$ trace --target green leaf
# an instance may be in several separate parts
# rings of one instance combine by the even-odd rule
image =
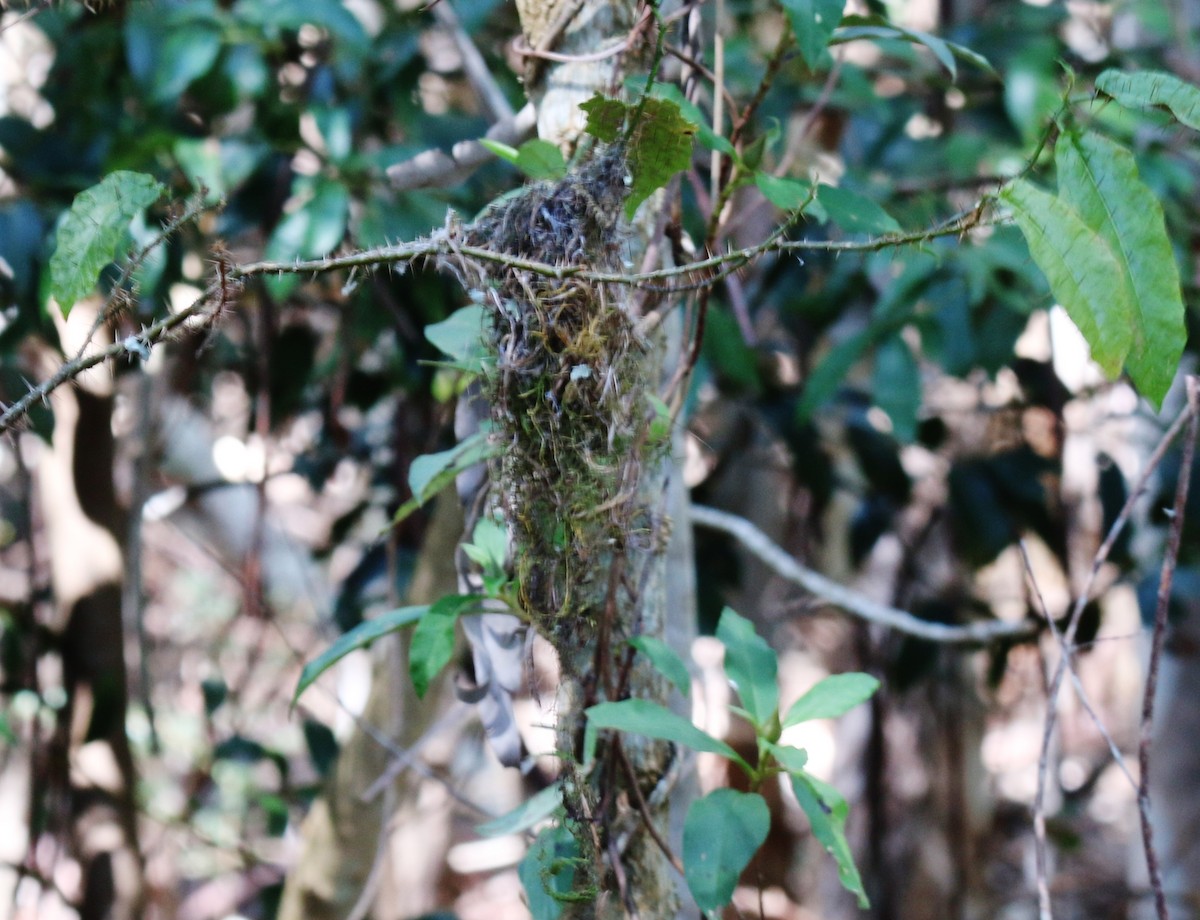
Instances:
[[[810,70],[817,70],[826,57],[826,49],[841,19],[844,6],[843,0],[783,0],[783,6],[795,34],[801,55]]]
[[[490,440],[486,432],[480,431],[466,438],[453,448],[432,454],[417,456],[410,465],[408,481],[415,499],[422,504],[447,485],[454,476],[477,463],[497,454],[498,449]]]
[[[845,17],[843,27],[838,29],[830,44],[838,44],[863,39],[902,40],[924,45],[950,74],[951,80],[955,80],[957,75],[957,67],[953,52],[949,44],[940,38],[921,31],[895,25],[881,16],[863,16],[854,15]]]
[[[862,233],[872,235],[901,233],[902,229],[898,222],[878,204],[869,198],[844,188],[821,184],[818,188],[818,199],[832,221],[848,233]]]
[[[685,818],[682,857],[686,882],[697,904],[704,911],[714,911],[729,903],[742,872],[766,839],[770,826],[770,811],[763,797],[756,793],[745,793],[722,787],[693,802]]]
[[[484,308],[478,304],[470,304],[455,310],[447,319],[425,326],[424,333],[427,339],[442,352],[450,357],[457,363],[464,366],[477,367],[486,352],[482,336],[483,323],[486,315]]]
[[[518,875],[524,888],[533,920],[557,920],[561,913],[566,899],[572,892],[577,866],[580,856],[578,844],[568,828],[562,824],[543,829],[518,866]]]
[[[828,219],[828,213],[816,198],[812,184],[803,180],[773,176],[767,173],[759,172],[755,174],[755,183],[762,194],[773,204],[782,210],[790,212],[800,212],[812,217],[819,223],[825,223]]]
[[[418,621],[412,637],[409,653],[409,672],[418,698],[423,698],[433,680],[451,659],[455,644],[455,626],[459,616],[478,604],[482,598],[476,595],[450,595],[441,598],[431,606]]]
[[[1077,211],[1066,201],[1041,191],[1024,180],[1016,180],[1000,193],[1000,198],[1008,204],[1028,244],[1032,258],[1046,277],[1053,295],[1082,333],[1090,348],[1093,360],[1112,378],[1119,374],[1132,342],[1132,307],[1128,300],[1127,286],[1116,258],[1107,242],[1089,227]]]
[[[312,180],[308,177],[299,177],[296,182],[296,192],[299,197],[309,192],[303,203],[285,215],[273,231],[264,249],[264,258],[277,261],[315,259],[328,255],[341,241],[345,234],[349,212],[349,192],[341,182],[322,177]],[[269,277],[265,280],[274,297],[284,297],[299,284],[299,278],[293,274],[280,277]]]
[[[804,771],[789,773],[793,790],[802,809],[808,818],[814,835],[836,862],[840,881],[846,890],[857,896],[858,906],[865,909],[870,906],[845,833],[845,823],[848,812],[847,802],[835,788]]]
[[[607,143],[615,142],[623,131],[626,117],[630,108],[627,104],[621,101],[608,98],[599,93],[579,106],[587,115],[585,131],[600,140]]]
[[[873,328],[867,328],[838,343],[826,353],[805,382],[796,416],[802,420],[806,419],[832,399],[837,392],[848,371],[868,349],[877,333]]]
[[[1133,322],[1133,337],[1126,365],[1131,378],[1143,395],[1158,409],[1174,378],[1187,336],[1178,271],[1160,202],[1140,178],[1131,152],[1098,134],[1066,133],[1060,137],[1055,152],[1060,197],[1075,208],[1087,226],[1106,242],[1119,265]]]
[[[800,748],[768,742],[765,748],[786,771],[794,773],[803,770],[808,760],[807,752]]]
[[[429,608],[429,604],[398,608],[387,612],[371,620],[365,621],[343,635],[323,653],[304,666],[292,700],[293,706],[304,691],[323,673],[349,653],[370,644],[376,640],[399,629],[417,622]]]
[[[113,261],[115,249],[123,239],[133,217],[163,196],[167,188],[147,174],[128,171],[116,171],[108,175],[98,184],[79,193],[59,225],[56,236],[56,247],[50,261],[51,294],[58,302],[64,316],[68,315],[75,302],[91,293],[102,270]]]
[[[625,204],[625,217],[631,219],[638,206],[653,193],[667,184],[673,176],[689,167],[693,148],[693,137],[697,127],[683,117],[678,106],[670,100],[646,98],[641,119],[630,142],[627,158],[632,179],[629,196]]]
[[[895,437],[902,443],[910,443],[915,439],[918,413],[922,402],[922,394],[920,368],[908,344],[901,335],[895,335],[882,342],[876,350],[872,386],[874,402],[886,413],[891,421]]]
[[[492,837],[522,833],[554,814],[561,806],[561,784],[557,782],[537,793],[508,813],[477,826],[476,830],[481,836]]]
[[[500,158],[512,164],[534,180],[557,180],[566,175],[567,165],[562,153],[558,146],[548,141],[536,138],[525,142],[518,148],[483,137],[478,143]]]
[[[732,747],[698,728],[689,720],[668,710],[657,703],[640,699],[630,699],[617,702],[608,702],[597,704],[586,711],[589,728],[617,730],[674,742],[699,752],[715,753],[734,761],[749,771],[748,765]]]
[[[517,167],[534,180],[559,180],[567,174],[567,165],[564,157],[558,146],[551,142],[536,138],[525,142],[518,149]]]
[[[757,634],[752,623],[727,607],[722,612],[715,635],[725,645],[725,671],[736,686],[743,705],[757,727],[765,726],[776,713],[778,708],[777,655],[765,640]]]
[[[1167,73],[1152,71],[1128,73],[1112,68],[1101,73],[1096,81],[1096,89],[1128,108],[1145,109],[1166,109],[1180,124],[1200,132],[1200,89]]]
[[[685,662],[674,649],[661,640],[651,636],[638,636],[629,640],[629,644],[635,648],[639,653],[644,654],[654,667],[668,679],[685,697],[689,695],[691,686],[690,675]]]
[[[489,573],[503,572],[508,558],[508,536],[506,528],[494,518],[484,516],[476,523],[472,537],[472,543],[463,545],[464,550],[473,549],[478,553],[469,553],[470,558],[477,562]]]
[[[790,727],[814,719],[830,719],[838,717],[871,697],[879,687],[879,680],[869,675],[856,672],[829,676],[820,681],[789,708],[783,720],[783,727]]]
[[[714,132],[711,126],[711,121],[697,105],[686,99],[681,89],[675,84],[656,82],[651,89],[651,95],[657,98],[669,100],[678,106],[683,117],[696,127],[696,137],[708,150],[717,150],[732,157],[737,157],[737,150],[728,139]],[[645,90],[645,77],[631,77],[625,84],[633,96],[637,97]]]

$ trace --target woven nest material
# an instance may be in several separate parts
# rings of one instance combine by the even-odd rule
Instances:
[[[608,587],[594,583],[623,548],[637,517],[638,456],[647,431],[645,346],[627,309],[627,289],[574,278],[552,279],[499,263],[463,263],[453,266],[467,284],[481,292],[492,319],[487,333],[496,361],[489,378],[489,399],[495,434],[504,446],[491,471],[501,507],[513,532],[517,576],[525,609],[552,635],[567,613],[586,613]],[[629,186],[623,153],[616,147],[600,151],[561,182],[533,184],[489,209],[463,233],[467,244],[545,263],[615,271],[623,264],[624,241],[619,219]]]

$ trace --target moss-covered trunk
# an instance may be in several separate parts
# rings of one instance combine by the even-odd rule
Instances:
[[[511,529],[522,605],[559,654],[562,672],[558,712],[566,813],[582,855],[574,887],[595,897],[567,903],[566,916],[674,916],[677,901],[668,860],[643,825],[652,820],[666,838],[669,746],[633,736],[601,747],[588,770],[582,766],[584,709],[599,701],[633,696],[666,703],[666,684],[633,655],[626,640],[639,635],[665,635],[665,556],[671,536],[668,481],[671,464],[669,439],[654,431],[655,412],[650,395],[658,391],[664,370],[664,340],[639,332],[636,293],[625,285],[601,285],[580,279],[552,280],[518,269],[491,266],[465,278],[490,312],[497,364],[490,381],[491,417],[505,450],[492,469],[493,487]],[[627,271],[649,241],[620,219],[629,180],[620,144],[592,149],[566,180],[534,186],[494,210],[466,233],[471,242],[543,262]],[[577,144],[584,119],[578,105],[597,93],[616,94],[626,71],[645,64],[645,51],[597,61],[534,63],[528,73],[541,137],[569,148]],[[589,53],[629,35],[638,12],[630,0],[526,1],[518,3],[527,45],[568,55]],[[691,617],[689,597],[679,614]]]

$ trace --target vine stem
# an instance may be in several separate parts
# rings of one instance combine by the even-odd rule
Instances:
[[[1149,777],[1154,708],[1162,653],[1167,625],[1173,581],[1180,548],[1200,417],[1200,378],[1189,376],[1186,381],[1189,418],[1182,459],[1178,475],[1166,553],[1163,560],[1157,597],[1156,612],[1142,708],[1138,755],[1139,763],[1138,805],[1144,851],[1158,920],[1168,920],[1169,913],[1156,851],[1154,847],[1150,808]]]

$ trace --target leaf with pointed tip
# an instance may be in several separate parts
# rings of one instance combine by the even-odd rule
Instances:
[[[455,644],[455,627],[459,616],[478,604],[482,598],[475,595],[450,595],[441,598],[431,606],[418,621],[412,637],[409,653],[409,672],[418,698],[423,698],[433,680],[451,659]]]
[[[686,697],[690,692],[691,680],[686,664],[677,652],[666,643],[652,636],[638,636],[629,640],[629,644],[646,657],[654,667],[674,685]]]
[[[864,673],[854,672],[828,676],[819,682],[793,704],[788,710],[782,723],[785,728],[813,719],[830,719],[838,717],[871,697],[879,687],[879,680]]]
[[[818,841],[833,858],[838,868],[839,879],[844,888],[857,897],[859,908],[869,908],[869,902],[854,860],[845,831],[845,824],[848,813],[848,806],[844,798],[833,786],[818,779],[804,770],[789,772],[792,788],[801,807],[808,818],[814,835]]]
[[[302,693],[323,673],[351,652],[364,647],[380,638],[408,625],[418,622],[428,609],[430,605],[418,605],[399,608],[387,612],[373,619],[365,621],[344,634],[319,656],[306,664],[303,670],[292,700],[293,706]]]
[[[1166,109],[1180,124],[1200,132],[1200,89],[1170,74],[1156,71],[1143,71],[1131,73],[1110,69],[1100,73],[1095,85],[1098,91],[1112,98],[1125,107],[1139,109]]]
[[[714,911],[729,903],[742,872],[765,841],[770,827],[770,811],[763,797],[756,793],[745,793],[722,787],[693,802],[689,808],[684,823],[682,856],[686,881],[697,904],[703,911]]]
[[[766,726],[778,709],[777,656],[768,643],[756,632],[752,623],[727,607],[722,612],[715,635],[725,645],[725,670],[737,688],[740,699],[756,727]]]
[[[1147,399],[1158,409],[1174,378],[1187,337],[1178,268],[1167,233],[1161,203],[1140,179],[1133,155],[1123,147],[1095,133],[1063,133],[1056,146],[1055,155],[1060,197],[1075,208],[1089,228],[1105,241],[1116,259],[1131,310],[1133,334],[1126,366],[1133,382]]]
[[[1126,284],[1116,258],[1107,242],[1090,228],[1075,208],[1062,199],[1043,192],[1024,180],[1016,180],[1000,193],[1000,198],[1012,208],[1013,215],[1028,244],[1031,256],[1046,277],[1053,295],[1079,329],[1088,343],[1093,360],[1112,378],[1119,374],[1132,343],[1133,308],[1129,302]]]
[[[810,70],[817,70],[826,56],[826,49],[834,32],[842,18],[844,0],[783,0],[783,5],[797,40],[800,53]]]
[[[625,217],[631,219],[638,206],[652,194],[664,186],[678,173],[690,167],[696,125],[684,118],[677,104],[669,100],[650,97],[645,99],[640,122],[635,129],[627,155],[631,179],[630,193],[625,205]]]
[[[674,742],[699,752],[716,753],[736,762],[749,772],[750,768],[745,761],[732,747],[698,728],[689,720],[668,710],[660,705],[644,699],[629,699],[624,701],[599,703],[586,711],[589,729],[612,729]]]
[[[134,216],[163,196],[167,189],[152,177],[143,173],[121,170],[109,174],[98,184],[79,193],[62,219],[56,234],[56,248],[50,260],[51,293],[57,301],[64,316],[68,315],[75,302],[92,292],[102,270],[113,261],[116,247],[124,237]]]

